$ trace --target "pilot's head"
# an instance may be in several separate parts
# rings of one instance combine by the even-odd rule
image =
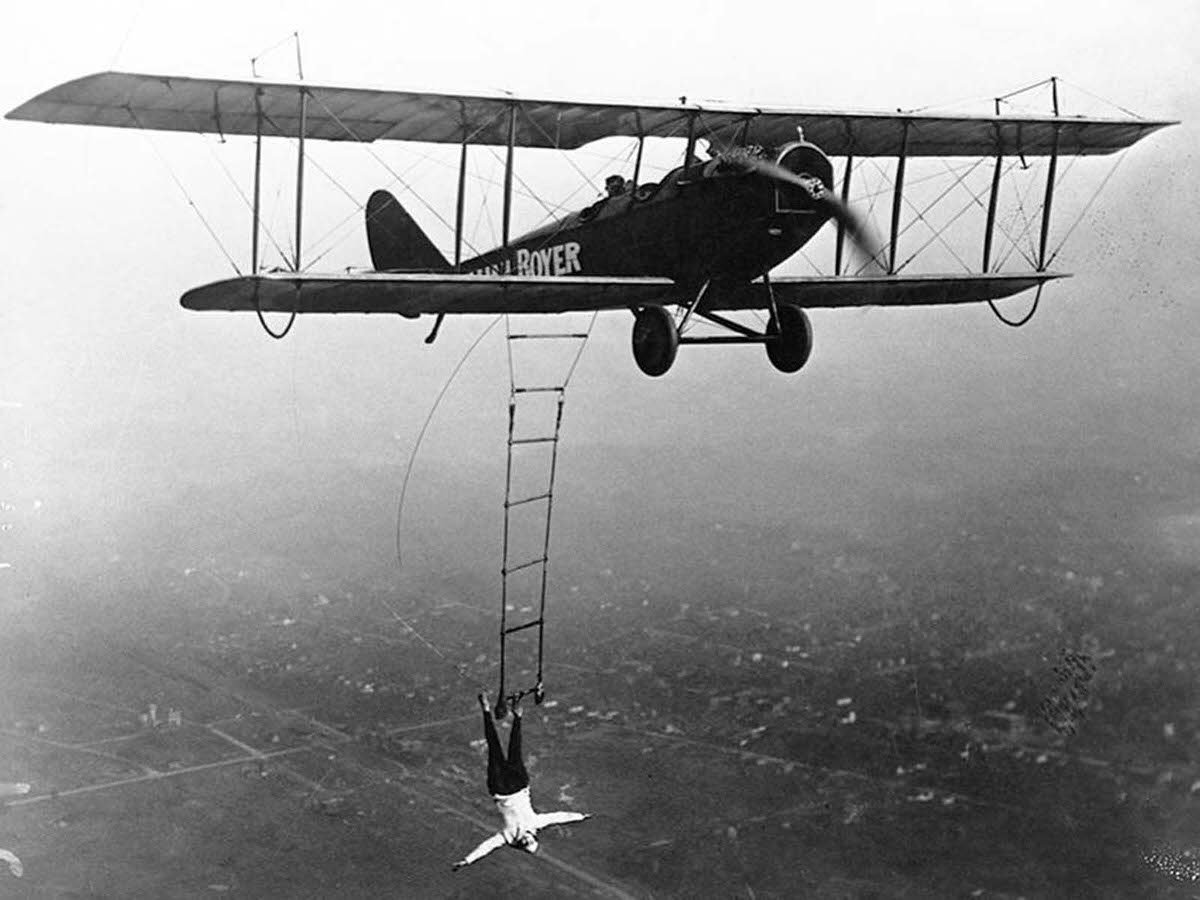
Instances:
[[[537,852],[538,848],[538,842],[533,831],[525,831],[518,835],[514,843],[514,847],[532,854]]]
[[[626,186],[625,179],[620,175],[614,175],[608,177],[605,182],[606,192],[611,198],[623,194]]]

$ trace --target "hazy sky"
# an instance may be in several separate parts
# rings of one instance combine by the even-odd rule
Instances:
[[[718,448],[731,459],[785,429],[871,426],[893,415],[929,414],[952,439],[984,441],[1035,392],[1097,431],[1131,429],[1124,414],[1145,392],[1189,408],[1200,314],[1194,307],[1197,161],[1200,7],[1191,0],[1146,3],[1089,2],[721,3],[393,3],[28,3],[7,10],[0,40],[0,105],[5,111],[54,84],[102,69],[246,77],[250,59],[300,31],[306,77],[313,82],[516,92],[548,96],[718,99],[753,104],[910,108],[993,96],[1056,73],[1064,79],[1065,112],[1106,110],[1069,85],[1076,85],[1147,116],[1185,119],[1185,124],[1135,146],[1062,260],[1078,277],[1053,291],[1032,327],[1014,335],[992,321],[986,309],[817,315],[817,348],[811,368],[796,378],[779,377],[752,348],[682,355],[675,371],[657,383],[640,376],[628,355],[628,315],[605,317],[583,366],[572,421],[580,445],[650,435],[700,449]],[[242,443],[286,456],[298,434],[334,439],[348,410],[356,417],[346,442],[367,441],[382,455],[403,459],[427,404],[482,322],[455,323],[432,350],[421,345],[425,322],[310,319],[280,346],[262,336],[251,316],[186,315],[176,301],[185,288],[232,273],[173,178],[173,172],[243,264],[248,216],[221,166],[248,184],[249,140],[223,148],[212,138],[7,122],[1,123],[0,226],[6,251],[0,279],[0,399],[23,403],[37,452],[54,465],[92,435],[80,422],[116,426],[93,434],[116,472],[141,448],[190,459],[199,435],[242,434]],[[493,347],[451,408],[465,416],[498,414],[490,389],[502,376]],[[360,203],[387,173],[359,148],[326,148],[313,147],[314,159],[359,169],[347,177]],[[264,57],[259,72],[283,80],[294,76],[294,56],[286,44]],[[313,235],[336,223],[352,206],[322,208],[315,172]],[[368,261],[360,227],[352,221],[338,263]],[[479,450],[453,422],[444,425],[444,454]],[[1128,403],[1092,411],[1093,394],[1129,390]],[[275,198],[276,223],[286,235],[286,203]],[[450,210],[448,195],[435,185],[430,199]],[[292,177],[287,153],[278,156],[281,176]]]

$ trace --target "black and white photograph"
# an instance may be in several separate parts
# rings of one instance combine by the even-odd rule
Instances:
[[[0,897],[35,900],[405,898],[1188,900],[1200,894],[1200,9],[1194,2],[656,3],[146,2],[49,2],[6,7],[0,48]]]

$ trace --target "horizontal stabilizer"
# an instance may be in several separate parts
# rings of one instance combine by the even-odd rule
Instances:
[[[544,277],[375,272],[322,275],[282,272],[223,280],[185,292],[180,303],[190,310],[205,310],[322,313],[464,314],[549,313],[678,304],[689,297],[671,279],[648,277]],[[772,287],[777,301],[793,303],[806,308],[846,308],[870,306],[927,306],[969,303],[1004,298],[1066,276],[1052,272],[1016,274],[903,275],[772,278]],[[762,284],[714,285],[705,298],[703,312],[766,308],[767,302]]]

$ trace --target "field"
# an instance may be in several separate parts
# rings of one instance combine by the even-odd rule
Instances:
[[[606,896],[611,897],[1186,897],[1200,779],[1196,678],[1200,639],[1191,605],[1200,582],[1192,552],[1200,527],[1184,513],[1200,498],[1200,472],[1091,468],[1007,481],[970,495],[904,487],[877,517],[726,515],[728,504],[681,516],[654,542],[617,522],[618,495],[564,500],[564,544],[586,533],[590,551],[555,557],[547,654],[548,700],[525,719],[535,807],[589,811],[594,819],[547,833],[536,859],[504,850],[457,874],[449,866],[499,824],[483,785],[483,750],[474,693],[495,683],[495,595],[474,559],[404,573],[358,546],[365,491],[387,473],[317,462],[307,471],[273,474],[321,487],[318,494],[238,479],[171,497],[117,534],[71,544],[77,523],[38,519],[40,545],[57,549],[32,575],[10,579],[5,611],[0,780],[30,783],[30,793],[6,799],[0,843],[21,857],[26,874],[5,884],[6,895],[36,897]],[[1078,707],[1046,716],[1046,698],[1065,694],[1064,652],[1090,661]],[[252,507],[254,517],[223,520],[220,511]]]

